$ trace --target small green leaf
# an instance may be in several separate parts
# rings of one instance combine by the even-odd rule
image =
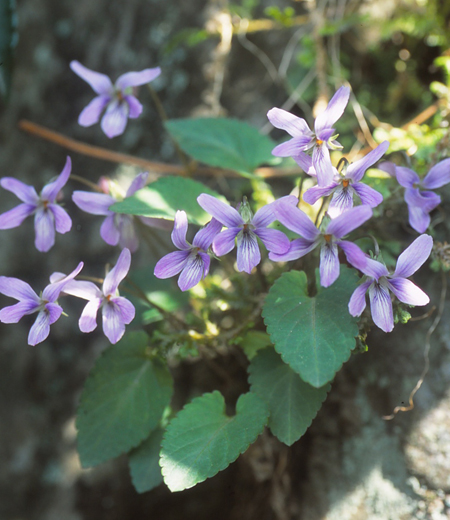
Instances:
[[[206,193],[223,200],[217,193],[201,183],[187,178],[174,176],[169,176],[161,178],[142,189],[136,192],[133,196],[125,198],[124,200],[111,206],[110,209],[114,212],[143,216],[173,220],[177,210],[184,210],[187,214],[189,222],[200,225],[204,225],[211,220],[211,216],[200,207],[197,202],[197,198],[201,193]]]
[[[159,427],[151,433],[149,437],[140,445],[129,453],[129,466],[133,484],[138,493],[144,493],[158,486],[163,480],[159,463],[159,459],[161,446],[164,430]]]
[[[250,330],[245,335],[238,343],[241,347],[249,360],[251,360],[257,355],[258,351],[268,346],[273,345],[268,334],[264,332],[260,331]]]
[[[209,165],[233,170],[247,177],[252,177],[255,169],[262,164],[273,164],[280,161],[271,154],[275,144],[270,138],[259,133],[257,129],[243,122],[237,120],[221,118],[202,118],[198,119],[179,119],[166,122],[166,128],[184,151],[195,159]]]
[[[288,365],[283,362],[278,354],[271,348],[266,348],[251,361],[249,368],[251,390],[264,400],[268,406],[270,412],[269,427],[274,435],[282,442],[289,446],[298,440],[306,431],[322,405],[330,388],[329,384],[319,388],[315,388],[303,381]]]
[[[248,448],[263,430],[268,421],[268,411],[266,405],[256,394],[250,393],[241,395],[236,405],[236,415],[232,417],[226,416],[224,398],[217,390],[196,398],[182,409],[169,425],[162,443],[161,459],[160,463],[165,482],[171,491],[179,491],[190,488],[223,470]]]
[[[87,467],[94,466],[128,451],[138,445],[158,424],[165,408],[169,404],[173,390],[172,378],[166,366],[156,358],[150,358],[147,352],[148,338],[144,332],[129,333],[118,343],[108,348],[98,359],[85,384],[81,397],[76,424],[78,431],[78,449],[82,466]]]
[[[334,378],[335,374],[349,357],[355,345],[355,338],[358,334],[357,320],[348,313],[348,303],[357,283],[356,272],[341,265],[341,272],[337,281],[328,288],[319,287],[316,296],[309,297],[305,272],[292,271],[283,274],[274,284],[270,290],[265,302],[262,314],[275,349],[290,366],[306,382],[317,388],[321,387]]]
[[[10,91],[13,65],[13,57],[14,49],[17,43],[18,38],[18,34],[16,30],[17,26],[16,9],[14,0],[0,0],[0,93],[3,99],[7,99]]]

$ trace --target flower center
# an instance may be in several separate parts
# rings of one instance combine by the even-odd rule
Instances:
[[[346,179],[345,178],[342,182],[344,188],[347,188],[349,184],[350,181]]]
[[[332,234],[326,234],[325,233],[324,238],[327,243],[330,243],[332,238]]]
[[[323,144],[323,140],[317,138],[316,141],[317,146],[321,146]]]

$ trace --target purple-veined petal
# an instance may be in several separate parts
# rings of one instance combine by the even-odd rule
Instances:
[[[72,195],[72,200],[79,208],[88,213],[96,215],[111,215],[112,213],[109,209],[110,206],[117,202],[116,199],[107,194],[99,193],[94,193],[83,191],[74,191]]]
[[[116,309],[120,314],[122,320],[125,325],[127,325],[131,323],[135,317],[135,308],[133,304],[127,299],[123,297],[116,297],[111,299],[111,301],[114,305]]]
[[[321,197],[329,196],[338,185],[337,183],[333,183],[328,186],[321,187],[317,185],[310,188],[303,194],[303,200],[311,205],[315,204]]]
[[[364,282],[356,288],[351,297],[348,306],[349,311],[350,315],[355,317],[361,315],[364,310],[366,306],[365,293],[366,295],[367,290],[373,281],[370,279]]]
[[[126,128],[128,117],[129,108],[127,103],[122,101],[114,100],[108,106],[105,113],[102,118],[101,123],[101,128],[107,137],[112,138],[122,134]]]
[[[87,300],[92,300],[96,298],[102,298],[103,294],[101,290],[92,282],[83,280],[72,280],[65,284],[61,292],[65,294],[80,298]],[[53,273],[50,277],[51,283],[55,283],[66,276],[61,273]]]
[[[197,247],[206,252],[211,245],[214,239],[220,232],[222,228],[222,224],[213,217],[212,220],[204,227],[199,231],[195,234],[193,241],[193,246]]]
[[[287,252],[283,254],[278,254],[271,252],[269,254],[269,259],[273,261],[288,261],[295,260],[304,256],[311,251],[317,247],[318,243],[317,241],[311,241],[304,238],[299,238],[292,241],[289,248]]]
[[[199,283],[202,278],[206,275],[204,262],[202,257],[196,254],[191,254],[188,259],[185,266],[181,272],[178,281],[178,285],[181,290],[185,291],[190,289]]]
[[[298,137],[306,134],[312,137],[312,132],[304,119],[298,117],[282,109],[276,108],[272,108],[267,114],[268,119],[274,127],[284,130],[294,137]]]
[[[253,231],[261,240],[264,244],[268,251],[273,252],[277,254],[283,254],[288,251],[290,246],[290,242],[287,236],[281,231],[275,229],[267,228],[260,228]]]
[[[173,244],[179,249],[184,251],[190,250],[191,246],[186,240],[186,236],[188,228],[188,221],[187,216],[185,211],[179,210],[175,213],[174,226],[171,236]]]
[[[384,264],[367,256],[365,264],[358,266],[354,265],[366,275],[371,277],[378,281],[381,277],[386,276],[390,273],[389,272]]]
[[[0,276],[0,293],[6,296],[14,298],[20,301],[24,300],[28,300],[33,301],[37,304],[39,304],[40,300],[38,296],[29,284],[17,278],[12,277]]]
[[[123,97],[126,103],[127,103],[129,108],[128,117],[133,119],[138,118],[141,114],[143,110],[143,106],[138,100],[135,96],[129,95],[127,95]]]
[[[34,323],[30,329],[28,337],[28,344],[34,346],[39,343],[43,341],[48,337],[50,330],[50,317],[48,313],[44,310],[39,312],[37,317]],[[62,315],[62,309],[60,306],[61,313]]]
[[[430,219],[429,211],[420,206],[413,203],[408,203],[408,209],[409,223],[413,229],[420,233],[424,233],[430,225],[431,217]],[[421,197],[409,197],[409,201],[413,198],[421,203]],[[405,193],[405,200],[408,191],[419,191],[413,189],[409,190],[408,188]]]
[[[132,196],[133,194],[144,187],[145,187],[146,183],[147,182],[149,173],[147,172],[141,172],[135,177],[128,188],[126,192],[125,198]]]
[[[119,231],[119,245],[122,249],[126,248],[130,250],[130,252],[134,252],[138,249],[139,245],[139,241],[134,224],[134,219],[133,215],[121,214],[116,214],[116,225]]]
[[[127,275],[130,268],[131,260],[131,255],[130,251],[126,248],[124,248],[119,256],[116,264],[112,270],[107,274],[104,280],[103,287],[103,292],[105,296],[111,295],[115,295],[117,289],[119,284]]]
[[[122,75],[116,80],[115,86],[122,91],[130,87],[134,87],[146,84],[152,81],[158,77],[161,73],[161,69],[159,66],[154,68],[145,69],[138,72],[129,72]]]
[[[92,332],[97,326],[97,314],[98,310],[102,304],[103,298],[94,298],[87,303],[83,310],[79,320],[79,327],[81,332],[86,333]]]
[[[33,214],[37,206],[23,203],[12,209],[0,215],[0,228],[1,230],[14,228],[18,226],[29,216]]]
[[[395,163],[388,161],[383,161],[376,167],[379,169],[387,173],[392,177],[396,178],[396,167]]]
[[[197,199],[198,203],[204,210],[215,218],[225,226],[230,228],[239,227],[243,224],[243,219],[236,209],[208,194],[201,194]]]
[[[384,141],[374,149],[361,159],[349,165],[346,172],[346,178],[350,179],[357,182],[362,179],[367,169],[378,161],[382,157],[389,147],[390,143],[388,141]]]
[[[204,275],[203,273],[203,278],[207,276],[209,272],[211,259],[209,255],[209,254],[199,251],[197,254],[202,259],[203,265]]]
[[[450,182],[450,157],[440,162],[433,166],[423,180],[421,184],[424,188],[429,189],[434,189],[442,187]]]
[[[322,187],[326,187],[333,183],[334,177],[334,169],[331,160],[328,148],[325,144],[318,145],[320,146],[315,146],[313,151],[312,160],[313,165],[316,172],[318,185]]]
[[[364,272],[363,270],[367,264],[368,256],[355,244],[349,241],[342,240],[338,242],[338,246],[343,250],[346,256],[347,261],[354,267]]]
[[[74,270],[63,278],[46,286],[42,294],[42,300],[53,303],[57,300],[60,294],[64,289],[66,285],[74,279],[79,273],[82,269],[85,263],[80,262]]]
[[[342,115],[347,105],[350,94],[350,88],[342,86],[336,92],[328,104],[327,108],[315,119],[315,131],[316,135],[325,129],[331,128],[334,124]]]
[[[272,155],[279,157],[285,157],[298,156],[300,152],[307,150],[312,147],[315,141],[313,137],[306,135],[295,137],[287,141],[276,146],[272,151]]]
[[[335,189],[327,211],[328,215],[333,219],[337,217],[346,211],[347,211],[353,207],[353,197],[354,191],[353,187],[349,184],[346,188],[342,184]]]
[[[319,145],[318,141],[323,141],[325,146],[328,148],[331,148],[332,146],[336,147],[342,147],[336,140],[332,141],[333,144],[331,147],[329,142],[331,138],[335,132],[335,128],[325,128],[317,133],[316,136],[316,143],[319,147]]]
[[[326,233],[333,235],[338,238],[341,238],[349,233],[361,225],[372,217],[372,209],[366,205],[361,205],[363,206],[354,207],[332,220],[328,225]]]
[[[316,172],[313,165],[311,156],[307,154],[304,152],[300,152],[296,155],[292,157],[295,161],[305,173],[311,176],[316,177]]]
[[[120,237],[120,232],[116,224],[116,214],[113,213],[105,218],[101,226],[100,230],[100,234],[103,240],[108,244],[114,246],[118,244]]]
[[[50,325],[51,325],[57,321],[60,317],[62,313],[63,309],[62,308],[59,304],[52,302],[48,302],[45,306],[45,311],[48,316],[49,324]]]
[[[67,233],[71,229],[72,225],[72,220],[64,209],[60,206],[56,204],[48,204],[48,211],[51,211],[53,214],[55,225],[56,231],[61,234]]]
[[[30,205],[35,206],[39,203],[39,197],[34,187],[28,185],[14,178],[10,177],[5,177],[0,180],[0,185],[5,189],[13,193],[23,202]]]
[[[110,102],[112,98],[108,95],[100,95],[91,100],[89,104],[83,109],[78,118],[78,125],[85,127],[90,127],[98,122],[102,113]]]
[[[431,191],[421,191],[416,188],[409,188],[405,190],[404,198],[408,206],[415,206],[421,209],[425,212],[429,213],[434,209],[440,204],[441,200],[440,196]]]
[[[322,245],[320,252],[320,264],[319,268],[320,276],[320,282],[323,287],[329,287],[339,277],[340,269],[337,244],[333,243],[326,243]]]
[[[47,209],[39,208],[35,214],[34,227],[35,225],[35,245],[38,250],[42,252],[47,252],[54,245],[55,239],[55,226],[53,213]]]
[[[277,220],[290,230],[295,232],[308,240],[313,241],[320,233],[309,217],[303,211],[296,207],[284,205],[281,205],[274,208],[277,216]]]
[[[214,239],[212,244],[212,248],[216,256],[222,256],[230,252],[235,246],[235,237],[243,230],[240,228],[233,227],[220,232]]]
[[[109,302],[102,307],[102,321],[103,331],[105,335],[112,344],[117,343],[122,337],[125,331],[125,324],[122,318],[120,310],[113,302]]]
[[[0,321],[3,323],[17,323],[24,315],[28,315],[34,313],[39,308],[40,304],[39,302],[37,303],[31,300],[24,300],[26,301],[21,301],[11,306],[8,306],[0,310]]]
[[[96,93],[106,95],[111,95],[113,92],[113,86],[109,77],[105,75],[91,70],[87,68],[77,61],[73,60],[70,64],[71,69],[80,77],[90,85]]]
[[[190,255],[190,251],[176,251],[168,254],[161,258],[157,263],[154,270],[154,275],[158,278],[163,278],[161,279],[169,278],[181,272],[185,265]]]
[[[390,289],[400,301],[409,305],[418,306],[427,305],[430,300],[427,294],[409,280],[399,277],[395,277],[388,280],[388,285]]]
[[[395,170],[396,178],[400,185],[405,188],[412,188],[414,184],[420,183],[420,177],[412,170],[406,167],[396,166]]]
[[[419,269],[428,258],[431,252],[433,245],[433,240],[431,236],[424,234],[415,239],[407,249],[404,250],[398,258],[396,268],[394,274],[394,278],[399,277],[408,278]]]
[[[253,268],[261,262],[261,256],[256,236],[253,232],[242,232],[237,235],[237,267],[239,272],[244,271],[250,274]]]
[[[385,332],[392,332],[394,325],[392,303],[388,289],[382,285],[376,283],[372,283],[369,289],[369,295],[371,308],[371,312],[374,323],[382,330]]]
[[[353,188],[359,196],[361,200],[362,204],[368,205],[369,207],[373,208],[379,205],[383,200],[383,196],[379,192],[367,185],[361,182],[353,183]]]
[[[52,203],[55,202],[56,198],[58,194],[67,182],[70,176],[71,170],[71,160],[68,155],[64,168],[56,180],[48,184],[42,189],[41,194],[41,199]]]
[[[298,198],[292,195],[288,195],[280,198],[264,206],[257,211],[254,216],[251,222],[256,228],[268,227],[273,221],[277,219],[275,209],[282,205],[289,205],[293,207],[297,206],[298,202]]]

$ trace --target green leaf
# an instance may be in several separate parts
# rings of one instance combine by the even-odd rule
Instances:
[[[172,378],[168,369],[161,361],[148,355],[148,336],[142,332],[129,333],[118,343],[107,349],[98,359],[85,384],[81,397],[76,423],[78,431],[78,449],[82,466],[87,467],[94,466],[128,451],[138,445],[158,424],[165,408],[169,404],[173,390]]]
[[[7,99],[10,90],[12,75],[14,49],[17,43],[18,38],[18,34],[16,30],[17,24],[15,5],[15,0],[0,0],[0,93],[3,98]]]
[[[321,407],[330,388],[329,384],[319,388],[315,388],[304,382],[292,368],[283,362],[278,354],[271,348],[266,348],[251,361],[249,368],[251,391],[255,393],[265,401],[270,411],[269,427],[274,435],[282,442],[289,446],[295,442],[304,434]]]
[[[159,460],[162,438],[165,431],[161,428],[156,428],[151,434],[142,444],[130,452],[129,457],[129,466],[133,484],[138,493],[144,493],[156,487],[163,481]]]
[[[113,205],[109,209],[116,212],[128,214],[173,220],[177,210],[184,210],[187,214],[189,222],[200,225],[204,225],[211,220],[211,216],[200,207],[197,202],[197,198],[201,193],[206,193],[223,200],[217,193],[201,183],[187,178],[175,176],[169,176],[161,178],[142,189],[136,192],[133,196],[125,198],[124,200]]]
[[[252,393],[241,395],[236,405],[236,415],[232,417],[226,416],[224,398],[217,390],[196,398],[182,409],[168,426],[162,445],[161,458],[160,462],[165,482],[171,491],[179,491],[190,488],[223,470],[248,448],[263,430],[268,420],[268,410],[263,401],[256,395]]]
[[[268,346],[273,345],[268,334],[262,331],[250,330],[240,339],[238,343],[241,347],[249,360],[251,360],[257,355],[258,351]]]
[[[355,345],[355,338],[358,334],[357,320],[348,313],[348,303],[357,283],[356,272],[341,265],[341,272],[337,281],[328,288],[323,288],[318,285],[318,291],[315,297],[309,297],[305,272],[292,271],[283,274],[274,284],[270,290],[265,302],[262,314],[275,349],[290,366],[306,382],[317,388],[321,387],[334,378],[335,374],[349,357]]]
[[[183,119],[171,120],[165,123],[166,128],[184,151],[195,159],[209,165],[233,170],[247,177],[252,177],[255,169],[262,164],[273,164],[279,160],[270,153],[276,144],[270,138],[259,133],[257,129],[243,122],[237,120],[220,118],[201,118],[199,119]]]

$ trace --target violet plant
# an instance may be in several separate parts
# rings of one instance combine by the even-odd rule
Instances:
[[[80,298],[87,301],[78,320],[80,335],[97,329],[97,313],[101,309],[103,333],[112,345],[99,358],[86,383],[77,414],[78,448],[82,466],[92,467],[127,452],[135,488],[142,493],[164,482],[173,492],[190,488],[228,466],[268,427],[275,437],[290,446],[304,434],[326,398],[336,373],[355,351],[364,350],[367,333],[374,327],[388,334],[410,307],[427,305],[429,296],[409,279],[429,259],[433,246],[432,234],[426,234],[433,210],[442,200],[431,191],[450,182],[450,158],[437,162],[423,180],[411,169],[389,163],[394,175],[383,189],[395,191],[395,177],[404,189],[412,228],[421,233],[398,258],[396,266],[384,264],[379,250],[385,240],[379,222],[388,203],[366,173],[388,152],[389,144],[386,140],[364,155],[347,159],[335,128],[347,105],[351,88],[342,85],[311,127],[303,119],[275,107],[267,115],[273,126],[288,132],[293,139],[278,145],[245,123],[225,119],[171,120],[165,125],[183,152],[199,162],[236,171],[244,180],[238,198],[228,192],[229,202],[212,187],[185,176],[172,176],[149,182],[148,172],[139,172],[125,191],[101,178],[93,192],[75,190],[71,197],[77,208],[104,219],[99,232],[107,246],[119,246],[115,264],[102,279],[90,278],[90,267],[81,262],[68,276],[58,271],[50,275],[50,283],[39,296],[26,281],[0,275],[0,293],[19,302],[0,311],[1,323],[17,323],[25,315],[38,313],[27,340],[31,346],[44,341],[63,311],[58,299]],[[72,61],[71,70],[90,84],[98,96],[80,113],[79,124],[87,127],[99,121],[108,138],[123,134],[129,119],[138,117],[143,109],[133,89],[155,79],[161,72],[158,67],[121,75],[114,86],[108,77]],[[73,222],[61,204],[61,191],[71,180],[71,162],[69,157],[61,174],[39,192],[15,178],[3,177],[0,185],[18,196],[22,204],[0,215],[0,230],[18,227],[28,216],[35,215],[35,248],[46,253],[55,243],[55,232],[68,233]],[[219,364],[223,353],[241,359],[244,354],[250,390],[237,398],[235,415],[225,415],[225,397],[218,391],[188,397],[182,410],[172,409],[173,376],[169,368],[187,361],[215,358]],[[258,167],[271,161],[275,157],[292,157],[299,165],[300,189],[293,184],[293,193],[275,193],[258,176]],[[130,272],[142,233],[151,233],[146,242],[157,249],[156,255],[141,250],[140,263],[146,265],[142,275]],[[176,251],[164,249],[161,237],[169,227]],[[302,191],[303,181],[318,183]],[[178,275],[177,288],[169,279]],[[365,302],[368,291],[371,312]],[[230,253],[236,247],[236,261]]]

